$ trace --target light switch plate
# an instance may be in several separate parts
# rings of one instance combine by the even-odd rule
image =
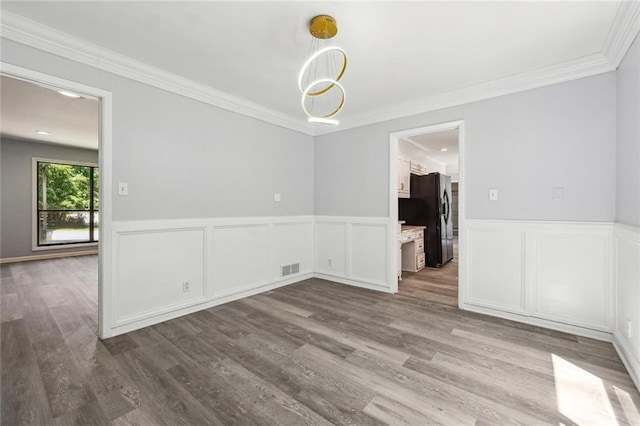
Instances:
[[[498,200],[498,190],[496,189],[490,189],[489,192],[489,199],[490,201],[494,201]]]
[[[274,202],[281,202],[281,193],[274,193]]]
[[[118,195],[124,196],[128,195],[128,183],[126,182],[119,182],[118,185]]]

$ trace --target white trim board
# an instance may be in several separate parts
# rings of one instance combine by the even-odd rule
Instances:
[[[218,107],[266,122],[313,136],[337,132],[360,126],[464,104],[586,77],[616,70],[640,28],[640,1],[622,2],[602,51],[586,57],[453,91],[433,96],[410,104],[393,106],[347,120],[343,120],[341,125],[333,128],[313,126],[303,120],[193,81],[115,52],[4,10],[1,17],[2,37],[87,65],[141,82]]]
[[[0,264],[4,264],[22,262],[42,260],[58,258],[72,257],[79,256],[94,255],[98,254],[98,250],[88,250],[84,251],[57,252],[35,255],[15,257],[5,258],[0,259]]]
[[[38,216],[38,192],[37,188],[38,178],[38,173],[37,166],[39,162],[57,164],[83,166],[94,167],[99,169],[99,164],[95,163],[55,159],[50,158],[32,157],[32,174],[31,178],[32,204],[31,210],[32,212],[32,220],[31,224],[32,234],[31,243],[32,245],[31,250],[34,252],[38,251],[57,250],[73,248],[77,248],[98,247],[98,242],[75,243],[72,245],[39,245],[38,227],[37,223],[39,219]]]
[[[110,289],[112,285],[111,268],[112,183],[112,96],[111,92],[101,89],[3,62],[0,62],[0,74],[35,83],[67,90],[95,98],[100,102],[99,157],[100,179],[100,191],[99,195],[101,236],[98,244],[99,250],[99,261],[98,284],[99,289],[98,312],[98,333],[101,338],[110,337],[111,327],[111,316],[105,314],[111,307]],[[3,37],[5,29],[3,20]]]
[[[636,386],[640,391],[640,227],[637,227],[616,223],[614,229],[614,243],[613,247],[614,259],[614,294],[615,310],[614,345]]]
[[[458,181],[458,207],[459,261],[458,265],[459,273],[459,280],[465,279],[466,264],[467,256],[465,240],[466,236],[465,229],[466,212],[465,193],[465,124],[464,119],[432,125],[389,133],[389,168],[390,172],[389,191],[389,262],[391,269],[389,277],[390,289],[392,293],[398,292],[397,267],[397,260],[394,253],[399,249],[392,242],[398,240],[393,236],[397,229],[397,224],[399,216],[397,197],[397,157],[402,156],[399,151],[399,141],[414,136],[454,130],[458,129],[458,164],[459,168]],[[459,291],[459,306],[462,307],[463,293]]]

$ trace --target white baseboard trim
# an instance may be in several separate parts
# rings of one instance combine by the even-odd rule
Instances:
[[[636,387],[640,392],[640,362],[633,356],[632,352],[625,341],[614,334],[613,339],[613,345],[621,359],[631,378]]]
[[[389,293],[393,293],[388,286],[383,286],[379,284],[351,279],[322,273],[314,273],[313,277],[342,284],[363,288],[371,290],[379,291]]]
[[[173,319],[202,310],[227,303],[244,298],[309,279],[315,276],[311,273],[307,273],[292,278],[249,289],[243,290],[236,293],[214,298],[205,302],[197,301],[193,305],[174,310],[142,319],[138,321],[132,322],[112,328],[112,333],[109,337],[113,337],[146,327]]]
[[[0,259],[0,264],[4,264],[21,262],[41,260],[69,257],[79,256],[94,255],[98,254],[98,249],[92,250],[70,252],[56,253],[51,253],[36,255],[25,256],[5,258]]]
[[[460,309],[518,322],[549,329],[607,342],[613,342],[613,337],[612,333],[605,332],[576,326],[553,321],[496,310],[468,304],[464,304]]]

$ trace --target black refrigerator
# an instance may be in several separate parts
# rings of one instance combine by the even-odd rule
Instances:
[[[407,225],[415,225],[426,226],[424,234],[424,246],[426,266],[433,267],[439,267],[453,259],[453,223],[451,211],[451,177],[437,173],[432,173],[423,176],[411,175],[410,190],[410,198],[399,198],[399,220],[404,220]]]

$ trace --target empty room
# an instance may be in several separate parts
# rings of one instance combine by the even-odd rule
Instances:
[[[83,425],[398,425],[640,425],[640,1],[491,2],[293,1],[1,1],[0,6],[0,372],[2,425]]]

